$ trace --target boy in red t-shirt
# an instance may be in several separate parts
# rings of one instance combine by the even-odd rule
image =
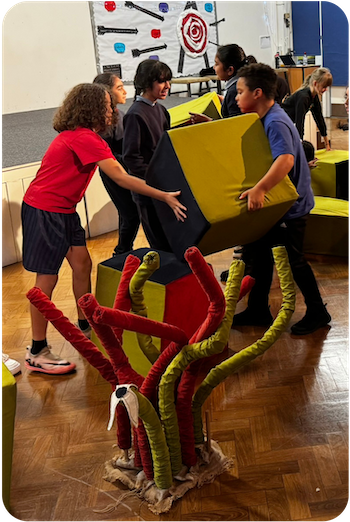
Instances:
[[[90,277],[92,264],[85,242],[85,233],[76,210],[76,205],[82,198],[98,165],[115,182],[125,188],[165,202],[172,208],[178,220],[184,220],[186,208],[176,199],[180,192],[164,192],[146,185],[145,181],[128,175],[115,158],[107,144],[98,134],[112,124],[114,116],[111,97],[107,87],[99,84],[81,84],[72,89],[55,115],[53,125],[59,134],[53,141],[45,154],[38,172],[25,194],[22,209],[23,237],[23,264],[26,269],[37,274],[35,284],[50,298],[58,280],[58,273],[65,256],[73,270],[73,290],[76,301],[83,295],[91,291]],[[32,304],[30,308],[32,324],[32,345],[27,347],[25,366],[29,369],[50,374],[64,374],[73,370],[75,365],[53,354],[46,340],[47,321]],[[91,328],[78,306],[78,326],[88,336]]]

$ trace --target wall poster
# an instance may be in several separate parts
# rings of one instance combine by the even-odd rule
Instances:
[[[139,1],[135,2],[125,1],[90,2],[98,66],[99,72],[115,72],[126,82],[132,82],[138,64],[145,59],[158,59],[166,63],[171,69],[174,77],[198,75],[201,69],[213,66],[218,42],[215,1],[171,1],[167,2]]]

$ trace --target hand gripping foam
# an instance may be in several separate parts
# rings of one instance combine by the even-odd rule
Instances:
[[[247,200],[239,200],[240,194],[253,186],[265,175],[272,163],[270,147],[262,125],[256,114],[248,114],[220,120],[174,129],[163,134],[149,166],[147,177],[147,183],[160,189],[168,191],[181,190],[180,200],[187,208],[187,219],[183,222],[178,222],[170,208],[165,203],[154,201],[158,215],[174,253],[181,259],[186,249],[191,246],[197,246],[205,256],[237,245],[243,245],[259,239],[284,215],[297,199],[298,195],[288,176],[266,194],[266,199],[263,209],[255,212],[247,212]]]

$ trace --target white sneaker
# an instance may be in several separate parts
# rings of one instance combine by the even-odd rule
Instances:
[[[41,372],[42,373],[59,375],[68,373],[75,369],[76,365],[67,361],[52,353],[51,352],[51,348],[52,347],[48,346],[42,349],[36,356],[31,353],[31,347],[28,345],[25,360],[25,365],[28,370],[33,371]]]
[[[9,355],[3,353],[2,356],[2,358],[3,362],[11,373],[13,375],[15,375],[21,372],[21,366],[19,362],[15,360],[10,358]]]
[[[81,329],[79,326],[79,323],[77,322],[78,323],[74,323],[77,328],[89,339],[91,338],[91,335],[92,329],[90,325],[85,329]]]

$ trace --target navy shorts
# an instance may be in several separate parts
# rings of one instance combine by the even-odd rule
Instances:
[[[68,251],[71,246],[86,246],[85,232],[81,225],[79,216],[76,212],[71,214],[67,214],[44,211],[30,206],[23,202],[22,207],[23,249],[23,265],[26,270],[42,274],[48,274],[53,275],[57,274]]]

